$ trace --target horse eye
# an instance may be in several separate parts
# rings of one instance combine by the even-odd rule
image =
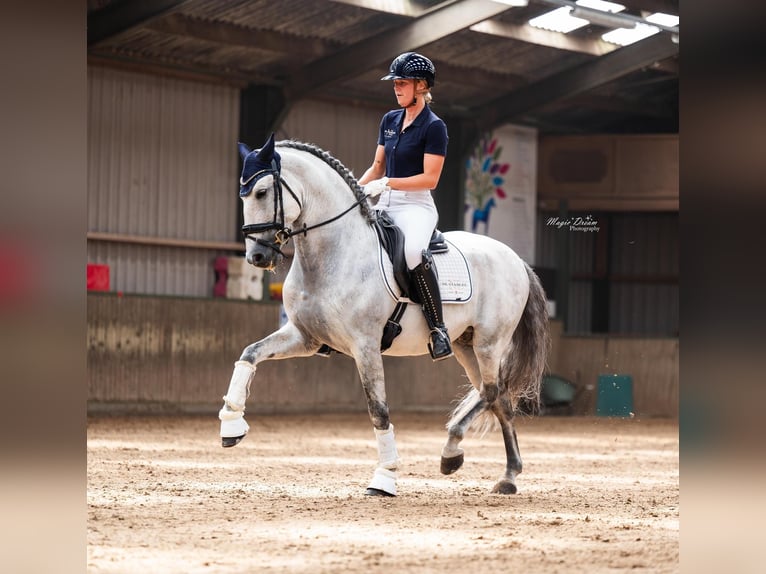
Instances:
[[[265,188],[263,188],[255,191],[255,197],[259,199],[264,197],[266,195],[267,191]]]

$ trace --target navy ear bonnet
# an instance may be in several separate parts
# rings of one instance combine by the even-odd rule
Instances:
[[[238,144],[239,152],[243,159],[243,168],[240,180],[240,189],[239,193],[240,197],[245,197],[251,193],[256,182],[263,177],[270,174],[277,178],[281,168],[281,158],[279,154],[275,149],[274,134],[272,133],[264,146],[260,150],[251,151],[248,146],[242,143]]]

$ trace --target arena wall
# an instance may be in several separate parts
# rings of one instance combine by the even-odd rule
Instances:
[[[279,326],[279,304],[267,302],[89,293],[87,315],[88,409],[90,413],[186,412],[215,413],[227,388],[233,364],[247,344],[263,338]],[[551,322],[553,347],[549,362],[550,371],[574,381],[580,389],[574,411],[582,415],[595,413],[595,388],[598,374],[628,374],[633,375],[635,414],[647,416],[676,416],[678,407],[678,340],[562,335],[560,322]],[[274,413],[339,411],[365,411],[366,404],[353,360],[335,353],[330,358],[314,357],[261,363],[247,405],[250,413]],[[388,398],[392,410],[423,410],[448,412],[468,381],[455,360],[433,363],[427,356],[415,358],[385,358]]]

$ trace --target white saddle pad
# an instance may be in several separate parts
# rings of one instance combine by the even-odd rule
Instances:
[[[449,250],[445,253],[432,254],[436,266],[439,280],[441,298],[443,303],[464,303],[470,300],[472,296],[472,279],[467,262],[462,252],[451,241],[444,239],[449,245]],[[408,297],[401,297],[399,287],[395,280],[391,261],[383,247],[379,243],[379,259],[381,274],[385,285],[391,297],[396,301],[410,301]]]

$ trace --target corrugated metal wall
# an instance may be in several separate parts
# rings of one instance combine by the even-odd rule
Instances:
[[[557,250],[559,233],[566,233],[569,246],[569,259],[570,271],[572,275],[591,273],[594,265],[594,250],[595,234],[591,232],[575,232],[547,224],[548,219],[556,214],[540,212],[538,216],[537,227],[537,266],[549,268],[556,268],[558,264]],[[572,333],[590,333],[592,318],[592,282],[585,280],[571,280],[569,286],[569,297],[567,313],[567,332]]]
[[[88,73],[88,231],[151,237],[213,241],[237,241],[237,142],[239,114],[239,92],[236,88],[89,66]],[[212,262],[221,252],[208,249],[142,246],[133,244],[88,241],[88,262],[110,265],[112,290],[136,293],[209,296],[214,282]]]
[[[609,287],[609,333],[660,335],[678,335],[679,297],[678,280],[679,270],[678,213],[655,213],[618,213],[597,215],[597,218],[608,218],[609,248],[609,275],[613,277]],[[556,217],[553,213],[538,213],[537,251],[537,267],[557,268],[557,233],[568,233],[570,273],[574,275],[594,273],[595,233],[576,232],[546,224],[549,217]],[[567,324],[567,333],[592,333],[592,316],[593,300],[592,281],[588,279],[570,279]],[[570,213],[571,218],[588,214]]]
[[[679,275],[679,223],[678,214],[668,213],[648,214],[614,214],[612,218],[610,268],[612,274],[633,277],[654,277],[655,281],[648,283],[626,281],[612,283],[610,287],[610,332],[622,333],[679,334],[679,287],[676,279]]]
[[[277,134],[280,139],[293,139],[314,144],[325,150],[338,159],[359,178],[371,164],[375,153],[380,120],[387,109],[366,107],[312,100],[306,100],[297,103],[291,110]]]

